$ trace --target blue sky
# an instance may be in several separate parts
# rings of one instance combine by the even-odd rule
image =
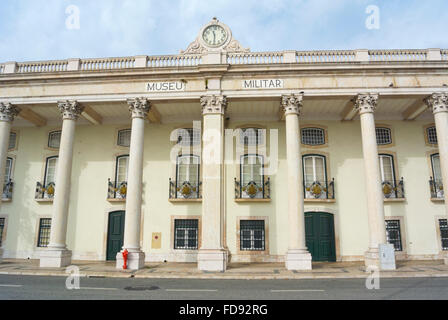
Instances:
[[[194,40],[200,28],[215,16],[231,28],[234,36],[245,47],[255,51],[341,49],[372,48],[448,48],[448,0],[442,0],[242,0],[73,0],[1,0],[0,5],[0,61],[22,61],[75,58],[170,54],[176,54]],[[378,5],[380,16],[380,29],[366,29],[365,22],[369,15],[365,11],[368,5]],[[66,29],[66,8],[72,4],[79,8],[80,29]]]

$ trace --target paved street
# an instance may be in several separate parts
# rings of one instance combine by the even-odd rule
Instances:
[[[0,275],[0,300],[13,299],[40,300],[51,299],[75,300],[80,299],[151,299],[176,300],[180,299],[191,300],[231,300],[238,299],[257,300],[326,299],[428,299],[432,300],[443,299],[448,299],[448,278],[396,278],[380,279],[380,290],[366,290],[364,279],[326,279],[304,280],[203,280],[181,279],[91,278],[80,278],[80,290],[67,290],[65,286],[66,277],[22,276]]]

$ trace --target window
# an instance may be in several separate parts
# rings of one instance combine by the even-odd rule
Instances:
[[[7,157],[6,161],[4,177],[4,185],[8,184],[12,178],[12,169],[13,159],[9,157]]]
[[[0,218],[0,248],[2,247],[2,243],[4,230],[5,224],[5,218]]]
[[[9,150],[14,150],[16,147],[17,134],[14,132],[10,132],[9,141],[8,151]]]
[[[61,131],[54,131],[49,133],[48,142],[48,146],[49,148],[58,149],[60,145],[61,135]]]
[[[326,157],[321,155],[303,155],[303,177],[305,197],[307,199],[320,199],[327,198],[328,194],[328,187],[326,169]]]
[[[434,144],[434,145],[438,144],[438,142],[436,128],[435,126],[431,126],[426,129],[427,139],[429,144]]]
[[[38,247],[47,247],[49,243],[50,239],[51,223],[51,218],[41,218],[39,221],[39,226]]]
[[[127,182],[128,174],[128,170],[129,156],[127,155],[121,155],[123,156],[118,156],[116,160],[116,177],[115,177],[117,185],[121,184],[123,182]]]
[[[264,198],[264,183],[263,160],[263,156],[254,154],[256,155],[243,155],[241,158],[241,169],[240,173],[241,177],[241,194],[242,198]]]
[[[323,145],[326,143],[325,138],[325,130],[321,128],[314,128],[309,127],[311,128],[305,128],[301,129],[302,144],[312,146]]]
[[[183,128],[177,130],[177,143],[182,146],[186,147],[200,144],[201,141],[200,130],[195,129],[191,128]]]
[[[240,220],[240,251],[265,251],[265,220]]]
[[[177,157],[176,180],[176,188],[178,197],[189,198],[197,198],[199,189],[200,160],[199,156],[189,155],[181,155]]]
[[[392,140],[391,129],[383,127],[377,127],[376,130],[376,136],[377,144],[380,145],[387,145],[392,143]]]
[[[392,155],[382,154],[380,154],[379,157],[381,176],[382,182],[387,182],[392,183],[396,180],[395,179],[394,160]]]
[[[174,228],[175,234],[174,249],[193,250],[198,250],[198,219],[176,219]]]
[[[394,245],[395,251],[402,251],[401,233],[400,228],[400,221],[398,220],[386,220],[386,232],[387,242]]]
[[[48,184],[52,183],[56,183],[55,178],[56,180],[56,174],[57,170],[58,156],[54,156],[52,157],[47,158],[46,163],[45,175],[44,180],[44,187],[48,186]]]
[[[440,230],[441,242],[442,250],[448,250],[448,226],[447,219],[439,219],[439,226]]]
[[[263,129],[255,128],[241,128],[240,137],[240,144],[241,144],[245,146],[255,146],[260,145],[264,143],[264,131]]]
[[[117,145],[119,146],[126,147],[130,147],[131,133],[131,129],[126,129],[118,131],[118,136]]]
[[[442,180],[442,176],[440,164],[440,158],[438,153],[436,154],[431,155],[431,161],[432,171],[433,177],[436,182],[441,182]]]

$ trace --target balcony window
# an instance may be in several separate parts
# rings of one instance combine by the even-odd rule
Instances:
[[[126,147],[130,147],[131,133],[131,129],[122,129],[124,130],[119,130],[118,133],[117,145],[119,146]]]
[[[56,174],[57,170],[58,158],[57,156],[51,156],[53,157],[48,157],[46,161],[45,174],[43,182],[37,182],[36,188],[35,199],[53,199],[55,192]]]
[[[401,237],[400,221],[398,220],[387,220],[385,221],[386,227],[386,235],[387,241],[389,244],[393,244],[394,246],[395,251],[403,251]]]
[[[246,154],[241,157],[240,170],[240,181],[235,180],[235,195],[237,199],[270,199],[269,178],[265,181],[264,170],[264,159],[262,155],[252,154]]]
[[[442,176],[440,162],[440,157],[438,153],[431,155],[431,161],[432,173],[433,175],[430,180],[430,184],[431,198],[437,199],[441,199],[444,198],[444,193],[442,181]]]
[[[325,138],[325,130],[321,128],[314,128],[309,127],[311,128],[305,128],[301,129],[301,132],[302,144],[312,146],[316,146],[323,145],[326,143]]]
[[[389,128],[381,127],[377,127],[376,130],[376,136],[377,144],[380,145],[387,145],[392,143],[392,138],[391,129]]]
[[[334,199],[334,181],[327,181],[326,162],[326,157],[322,155],[303,155],[303,178],[305,199]]]
[[[54,132],[50,132],[48,138],[48,147],[54,149],[59,149],[60,145],[61,137],[61,131],[52,131]]]
[[[170,198],[187,199],[197,199],[201,197],[200,190],[200,186],[201,184],[199,176],[200,176],[200,157],[195,155],[179,155],[177,159],[176,170],[176,181],[170,181]]]
[[[108,180],[108,199],[126,199],[127,189],[128,170],[129,162],[129,155],[121,155],[116,158],[116,162],[115,181]]]
[[[52,218],[41,218],[39,221],[39,227],[38,242],[37,246],[40,247],[47,247],[49,243],[50,239],[51,223]]]
[[[9,157],[6,160],[4,178],[3,191],[2,198],[5,199],[12,199],[12,186],[13,188],[12,179],[12,171],[13,159]]]
[[[175,236],[174,243],[174,249],[179,250],[198,250],[198,232],[199,234],[198,219],[176,219],[174,222],[174,238]]]
[[[397,182],[395,173],[394,156],[387,154],[379,154],[379,163],[382,182],[382,188],[383,194],[386,199],[393,198],[404,198],[403,178]]]
[[[265,251],[265,220],[240,220],[240,251]]]

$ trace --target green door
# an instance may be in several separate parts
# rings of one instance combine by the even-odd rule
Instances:
[[[306,213],[305,216],[306,240],[306,245],[312,256],[312,261],[336,261],[335,245],[334,224],[333,214],[331,214],[320,212],[314,212],[312,213]]]
[[[112,261],[116,260],[116,254],[122,249],[124,236],[125,211],[117,211],[109,213],[108,228],[107,251],[106,258],[108,261]]]

